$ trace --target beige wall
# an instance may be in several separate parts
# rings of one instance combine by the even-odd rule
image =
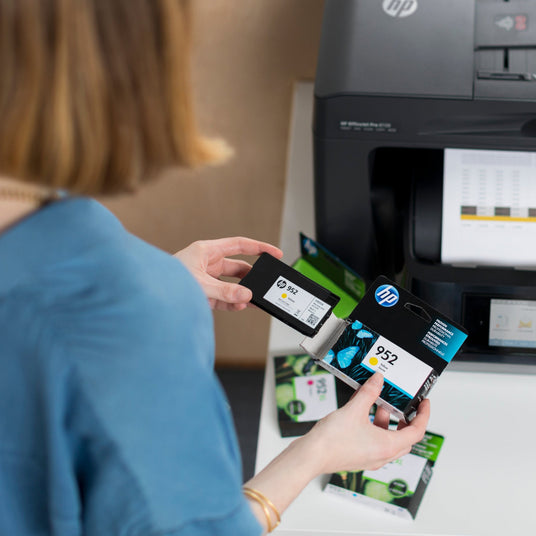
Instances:
[[[277,244],[285,175],[286,153],[293,81],[314,78],[323,2],[318,0],[194,0],[195,22],[194,76],[199,122],[205,134],[224,136],[236,149],[236,157],[224,167],[207,169],[194,172],[180,171],[146,187],[135,195],[105,202],[132,232],[163,249],[173,253],[194,240],[236,235],[246,235]],[[215,312],[217,361],[221,364],[260,366],[264,363],[268,336],[268,317],[261,311],[249,309],[240,313]]]

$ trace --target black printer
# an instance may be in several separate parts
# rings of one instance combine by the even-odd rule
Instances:
[[[472,368],[534,371],[536,367],[536,266],[526,266],[444,262],[442,258],[444,169],[445,153],[459,150],[536,152],[536,1],[464,0],[326,0],[314,93],[314,152],[315,216],[317,239],[369,281],[382,274],[400,281],[412,292],[466,327],[470,334],[458,362]],[[522,214],[507,206],[492,206],[490,211],[479,217],[480,207],[460,204],[458,217],[467,218],[467,225],[500,222],[501,229],[509,229],[509,216],[536,233],[536,166],[533,170],[534,202],[525,195],[524,201],[530,204]],[[525,245],[536,254],[536,240]]]

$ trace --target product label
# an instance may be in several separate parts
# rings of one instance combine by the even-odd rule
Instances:
[[[363,475],[363,479],[379,483],[385,485],[389,494],[394,497],[400,497],[414,493],[416,489],[427,461],[425,458],[412,454],[408,454],[385,465],[380,469],[373,471],[364,471]]]
[[[413,398],[431,373],[433,369],[425,363],[412,355],[399,346],[380,335],[368,352],[364,358],[361,364],[373,373],[378,371],[382,373],[386,381],[396,387],[409,397]]]
[[[290,281],[286,277],[279,276],[275,282],[266,293],[263,298],[283,311],[299,320],[314,329],[330,310],[330,305]]]
[[[384,384],[381,394],[381,398],[395,408],[403,411],[414,397],[433,372],[430,366],[388,339],[356,319],[344,331],[335,344],[322,360],[322,364],[332,372],[343,379],[349,378],[359,385],[363,384],[377,371],[381,372],[384,377]]]
[[[294,394],[294,400],[290,403],[293,406],[287,408],[287,412],[293,420],[300,422],[315,421],[320,419],[337,409],[337,401],[334,375],[326,374],[298,377],[293,378]]]
[[[444,441],[444,437],[440,435],[431,433],[432,432],[426,432],[423,438],[420,442],[415,444],[412,448],[411,453],[427,459],[434,463],[435,463]]]
[[[422,339],[421,343],[434,353],[446,361],[450,362],[460,347],[467,336],[454,326],[447,322],[438,318],[435,321],[432,326]]]

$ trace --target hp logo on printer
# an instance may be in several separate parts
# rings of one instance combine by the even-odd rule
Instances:
[[[403,18],[412,15],[417,10],[418,6],[417,0],[384,0],[382,6],[385,13],[393,17]]]
[[[391,307],[395,305],[399,300],[399,294],[396,288],[389,284],[385,284],[378,287],[375,293],[375,298],[378,304],[384,307]]]

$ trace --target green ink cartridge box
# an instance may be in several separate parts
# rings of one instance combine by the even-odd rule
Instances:
[[[350,500],[356,503],[363,504],[399,517],[411,520],[415,518],[429,482],[431,478],[434,465],[444,441],[444,437],[427,431],[422,441],[414,445],[410,453],[374,471],[348,472],[341,472],[333,474],[323,492]]]
[[[300,232],[300,256],[291,267],[338,296],[340,300],[333,310],[333,314],[339,318],[346,318],[354,309],[366,292],[366,285],[364,280],[341,260],[319,243]]]

